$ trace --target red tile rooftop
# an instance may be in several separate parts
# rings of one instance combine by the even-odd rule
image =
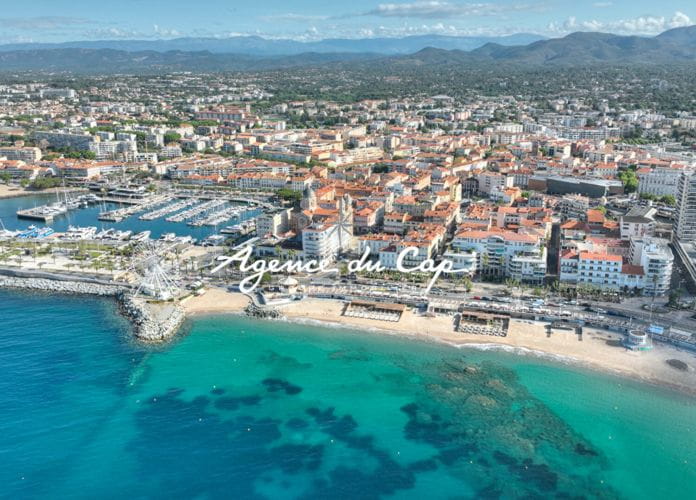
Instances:
[[[605,216],[603,212],[599,210],[591,209],[587,211],[587,218],[589,223],[600,224],[605,222]]]
[[[576,251],[572,250],[568,250],[568,251],[564,253],[561,255],[561,259],[572,259],[577,258],[579,254]]]
[[[622,274],[631,275],[641,276],[644,275],[644,271],[642,266],[639,266],[626,264],[622,266]]]

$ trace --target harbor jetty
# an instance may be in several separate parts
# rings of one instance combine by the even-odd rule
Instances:
[[[111,297],[117,300],[119,308],[123,315],[131,321],[134,329],[134,336],[139,340],[146,342],[160,342],[168,340],[174,336],[185,319],[185,311],[178,302],[151,302],[144,298],[133,296],[131,288],[125,284],[103,282],[99,280],[47,273],[27,273],[10,270],[0,270],[0,288],[8,288],[44,292],[92,295],[102,297]]]
[[[138,213],[172,201],[173,197],[165,195],[159,195],[145,200],[141,200],[126,207],[108,211],[102,212],[98,215],[98,220],[110,222],[119,222],[126,218]]]
[[[175,214],[165,219],[168,222],[182,222],[191,219],[204,213],[226,204],[227,202],[222,199],[215,199],[198,204],[185,211]]]
[[[283,317],[280,311],[274,308],[270,307],[266,307],[260,306],[252,302],[246,307],[244,311],[247,316],[255,318],[264,319],[279,319]]]
[[[185,311],[178,302],[151,303],[146,300],[127,293],[120,293],[119,298],[119,305],[124,315],[130,319],[133,324],[135,337],[146,342],[164,342],[174,336],[185,319]]]
[[[188,199],[182,200],[158,209],[147,213],[140,216],[139,219],[148,221],[157,219],[166,215],[171,214],[188,207],[198,202],[197,198],[192,198]]]
[[[50,292],[95,295],[105,297],[109,296],[114,297],[118,296],[123,290],[121,286],[79,281],[69,281],[52,279],[29,277],[7,276],[0,276],[0,287]]]

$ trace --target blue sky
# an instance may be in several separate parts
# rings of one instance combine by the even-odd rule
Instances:
[[[109,2],[90,0],[31,0],[23,2],[10,2],[5,0],[0,11],[0,43],[23,42],[49,42],[93,39],[150,39],[189,36],[206,36],[221,37],[250,34],[267,37],[306,40],[334,37],[357,38],[383,36],[400,36],[430,33],[457,35],[501,35],[524,32],[538,33],[549,36],[561,36],[574,31],[601,31],[625,34],[654,35],[667,29],[696,23],[696,0],[504,0],[415,0],[397,1],[353,0],[349,2],[333,2],[329,0],[116,0]]]

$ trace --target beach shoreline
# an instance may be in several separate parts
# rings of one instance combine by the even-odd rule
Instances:
[[[61,187],[52,188],[40,190],[37,190],[14,186],[9,186],[4,184],[0,184],[0,199],[7,199],[24,197],[38,195],[55,195],[57,191],[61,193],[68,192],[81,192],[86,190],[77,188],[70,188],[66,189]]]
[[[616,375],[622,378],[675,390],[696,397],[696,353],[657,342],[653,349],[647,352],[631,351],[620,346],[621,334],[589,328],[584,329],[581,341],[575,333],[554,330],[549,334],[545,328],[546,323],[512,319],[507,337],[501,337],[460,333],[454,331],[452,318],[445,316],[425,317],[416,315],[411,311],[407,311],[401,321],[394,323],[342,316],[343,301],[332,299],[307,299],[278,307],[285,319],[279,321],[373,333],[395,335],[405,338],[432,341],[459,349],[465,348],[506,351],[519,355],[528,355],[583,367],[590,370]],[[243,294],[219,289],[210,289],[200,296],[192,297],[182,304],[187,316],[193,318],[208,316],[241,315],[251,300]],[[679,370],[668,364],[668,360],[679,360],[687,365],[687,370]]]

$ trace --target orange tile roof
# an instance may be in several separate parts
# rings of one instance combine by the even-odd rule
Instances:
[[[618,262],[622,262],[622,257],[618,255],[597,253],[589,252],[580,252],[580,260],[594,260],[603,261]]]

